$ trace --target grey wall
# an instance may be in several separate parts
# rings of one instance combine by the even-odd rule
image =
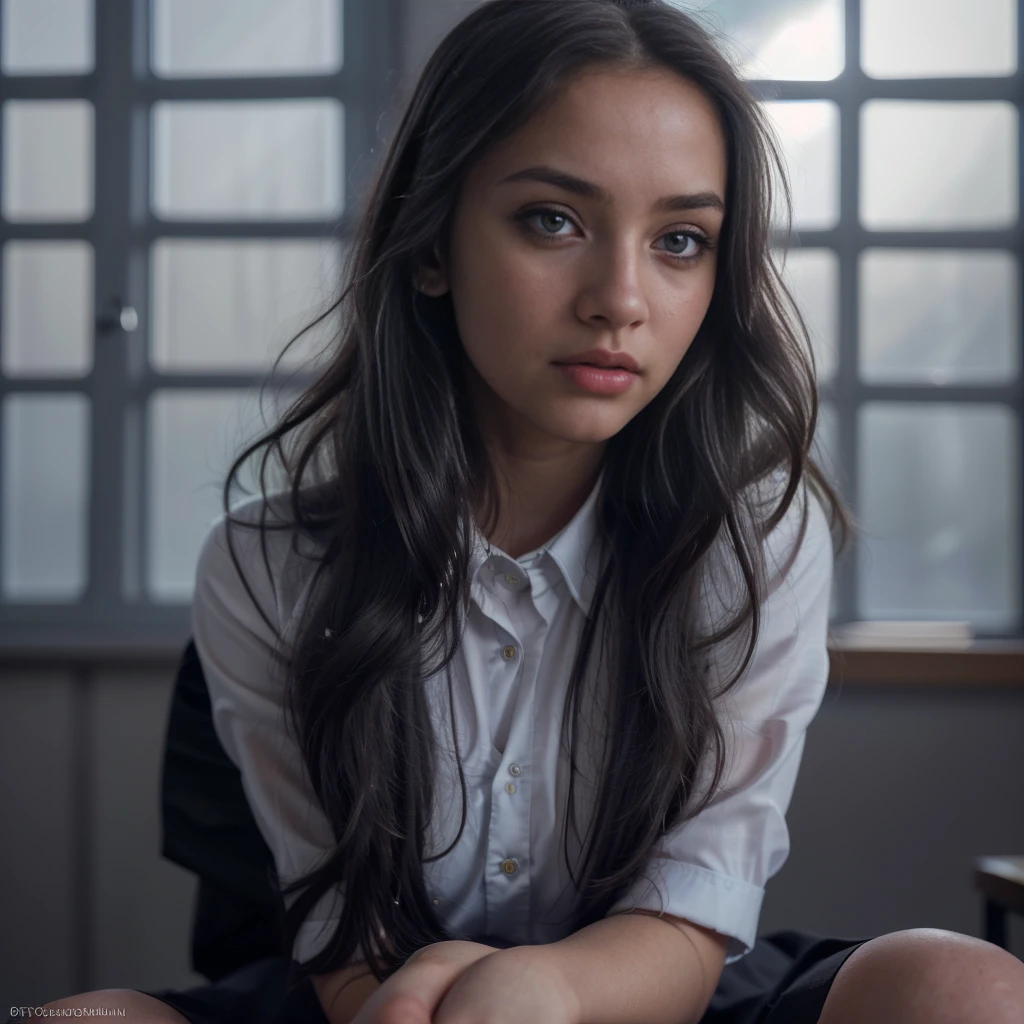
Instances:
[[[0,865],[0,1005],[33,1004],[87,989],[183,987],[202,982],[188,968],[188,932],[194,888],[191,876],[159,858],[158,790],[163,731],[174,667],[100,670],[89,682],[65,674],[22,671],[0,674],[0,819],[4,826]],[[980,900],[972,888],[971,865],[976,854],[1024,853],[1024,743],[1024,693],[930,688],[871,690],[850,685],[830,695],[811,728],[790,816],[793,853],[767,890],[760,931],[791,927],[856,938],[914,926],[942,927],[980,935]],[[1024,928],[1016,921],[1010,934],[1016,954],[1024,956]]]

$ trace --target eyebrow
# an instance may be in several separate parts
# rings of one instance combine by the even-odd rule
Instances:
[[[526,180],[538,181],[549,184],[588,199],[593,199],[609,205],[612,201],[610,194],[600,186],[544,165],[539,165],[520,170],[502,179],[498,184]],[[706,208],[715,209],[724,213],[725,208],[723,200],[713,191],[705,191],[696,193],[667,196],[661,198],[655,202],[654,207],[658,211],[675,212]]]

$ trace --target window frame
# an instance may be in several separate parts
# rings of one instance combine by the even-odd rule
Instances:
[[[343,244],[349,239],[372,168],[371,157],[389,136],[400,51],[401,0],[343,1],[341,27],[344,46],[342,68],[332,74],[161,78],[151,71],[151,6],[148,0],[113,5],[93,0],[94,65],[86,75],[0,75],[3,100],[86,99],[94,108],[94,210],[88,220],[73,222],[9,222],[0,217],[0,242],[41,239],[84,240],[92,246],[94,259],[93,303],[96,322],[93,367],[85,377],[0,377],[0,401],[13,394],[83,394],[89,403],[86,587],[72,602],[0,602],[0,650],[172,649],[186,639],[191,629],[191,604],[153,601],[144,585],[147,528],[148,400],[156,390],[253,389],[273,380],[267,373],[162,373],[149,365],[149,302],[151,247],[157,239],[335,239]],[[161,100],[247,101],[327,97],[344,102],[345,209],[339,219],[160,220],[152,210],[150,111]],[[125,305],[136,309],[139,323],[132,333],[102,324]]]

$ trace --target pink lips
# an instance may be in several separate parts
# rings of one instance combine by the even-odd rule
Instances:
[[[554,364],[576,386],[593,393],[615,395],[620,394],[629,389],[637,378],[638,374],[622,368],[603,368],[583,363]]]

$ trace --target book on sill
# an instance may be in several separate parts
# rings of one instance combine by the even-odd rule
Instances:
[[[893,650],[965,650],[970,648],[974,641],[974,630],[970,623],[958,621],[898,620],[874,620],[847,623],[832,629],[832,635],[839,644],[846,648],[863,648]]]

